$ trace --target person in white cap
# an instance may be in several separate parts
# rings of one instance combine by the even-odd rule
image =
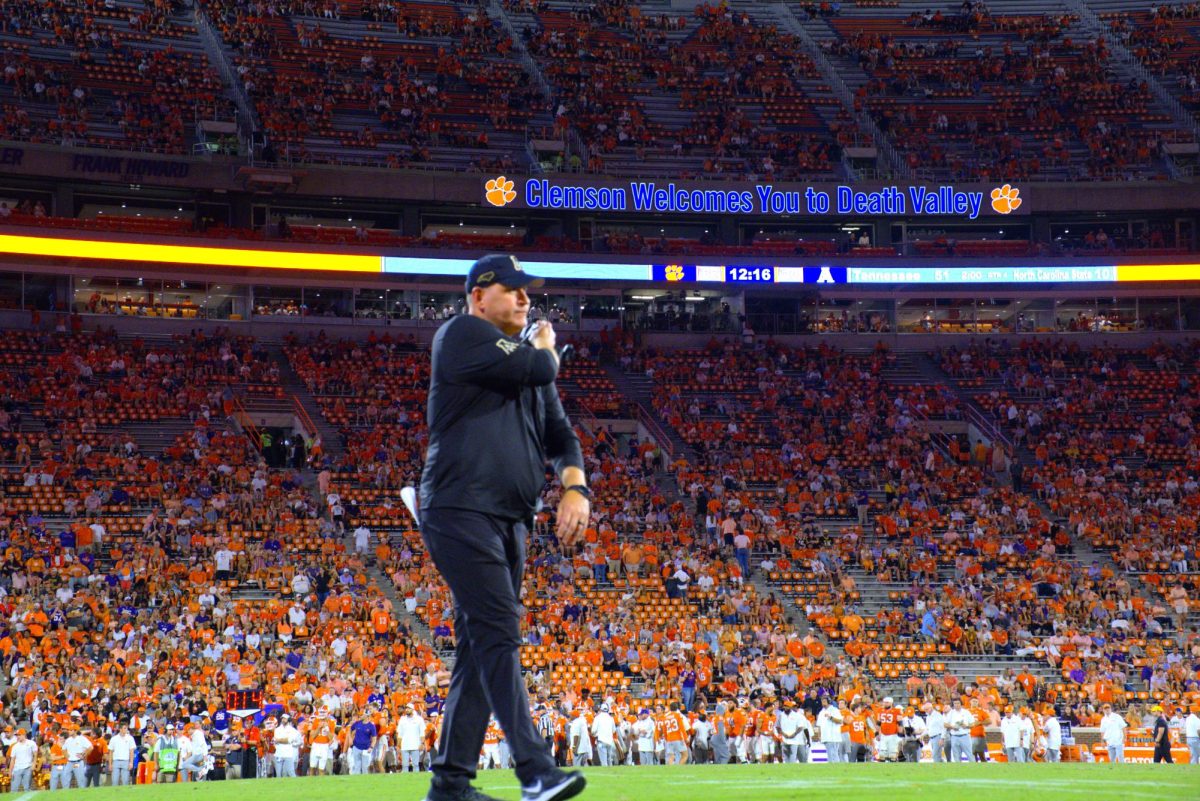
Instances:
[[[1184,735],[1186,744],[1189,750],[1189,764],[1200,765],[1200,714],[1196,714],[1200,709],[1200,705],[1193,704],[1184,722]]]
[[[419,772],[421,753],[426,728],[424,719],[415,710],[413,704],[407,704],[397,723],[396,730],[396,738],[401,757],[401,772]]]
[[[1061,762],[1061,754],[1062,738],[1061,723],[1052,710],[1043,720],[1042,729],[1045,735],[1046,751],[1046,762]]]
[[[589,724],[586,716],[584,707],[580,706],[577,711],[576,716],[571,722],[569,734],[569,740],[571,747],[573,766],[585,766],[589,764],[593,753],[592,743]]]
[[[639,765],[653,765],[657,764],[654,747],[655,731],[655,723],[651,718],[648,709],[640,709],[638,716],[638,720],[633,726],[633,734],[636,738]]]
[[[604,766],[611,766],[616,764],[616,723],[611,714],[609,705],[606,703],[601,705],[591,725],[591,733],[595,739],[596,749],[599,765]]]
[[[1112,704],[1107,703],[1102,707],[1103,715],[1100,725],[1100,733],[1108,751],[1110,763],[1125,763],[1124,754],[1125,731],[1128,725],[1124,718],[1114,712]]]
[[[157,775],[156,782],[161,783],[174,783],[178,774],[181,757],[181,746],[177,737],[174,724],[168,723],[162,736],[158,737],[154,746],[154,761],[157,767]]]
[[[816,721],[821,741],[825,745],[828,763],[845,761],[844,756],[842,734],[843,715],[838,707],[832,704],[829,696],[823,696],[822,700],[823,706],[818,715]]]
[[[299,732],[292,724],[290,715],[284,712],[281,716],[279,725],[275,730],[273,740],[275,749],[274,760],[276,777],[296,777],[296,763],[302,738]]]
[[[8,749],[8,767],[11,779],[10,792],[17,793],[30,790],[32,776],[38,762],[38,751],[36,743],[26,737],[26,732],[24,728],[17,728],[16,739]]]
[[[207,770],[207,761],[210,749],[203,727],[199,723],[192,726],[186,750],[187,754],[180,764],[180,777],[183,782],[202,779]]]
[[[91,750],[93,745],[91,740],[83,734],[81,730],[77,729],[66,741],[65,746],[68,763],[68,784],[70,776],[74,778],[77,788],[84,789],[86,780],[86,766],[84,762],[84,756]]]

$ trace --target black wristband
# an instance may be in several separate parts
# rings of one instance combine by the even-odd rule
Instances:
[[[571,491],[576,491],[590,501],[593,499],[593,493],[588,486],[581,484],[576,484],[564,488],[564,493]]]

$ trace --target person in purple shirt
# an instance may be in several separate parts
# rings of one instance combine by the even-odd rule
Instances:
[[[368,774],[370,766],[371,757],[377,738],[377,731],[375,725],[369,721],[360,713],[351,727],[352,741],[349,753],[351,775]]]

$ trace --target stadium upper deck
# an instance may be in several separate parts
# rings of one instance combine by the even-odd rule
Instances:
[[[919,172],[952,179],[1159,179],[1173,177],[1160,144],[1194,140],[1194,124],[1176,101],[1194,105],[1196,79],[1188,58],[1195,4],[1150,11],[1111,0],[1084,3],[1025,0],[992,10],[982,2],[930,6],[915,2],[839,4],[836,12],[743,3],[701,4],[689,12],[647,1],[507,0],[503,3],[255,2],[201,1],[193,11],[174,1],[10,3],[0,29],[5,55],[3,132],[10,139],[180,153],[205,140],[195,122],[233,119],[235,98],[242,97],[242,134],[257,130],[271,142],[268,155],[285,161],[484,171],[531,170],[537,165],[615,175],[806,178],[851,176],[873,157],[882,172]]]

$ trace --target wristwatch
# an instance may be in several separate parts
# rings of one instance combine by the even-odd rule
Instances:
[[[577,484],[566,487],[563,491],[565,493],[571,491],[576,491],[590,501],[593,499],[593,494],[588,486],[581,484]]]

